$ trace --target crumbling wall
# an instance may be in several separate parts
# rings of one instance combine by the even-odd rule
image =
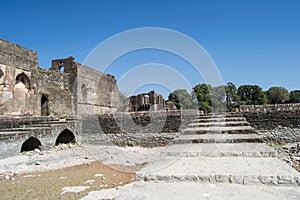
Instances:
[[[62,73],[58,71],[41,69],[40,68],[33,70],[32,75],[32,85],[36,95],[36,101],[32,102],[32,104],[36,104],[38,116],[42,116],[41,109],[42,111],[41,105],[41,101],[43,94],[48,100],[48,111],[49,111],[48,115],[53,116],[72,116],[73,114],[72,108],[73,102],[73,94],[69,87],[69,78],[70,78],[69,74]]]
[[[38,59],[37,52],[18,45],[4,40],[0,38],[0,64],[3,64],[9,66],[14,66],[14,67],[29,71],[32,69],[37,67],[38,63]]]
[[[21,115],[34,116],[48,115],[57,116],[69,116],[73,114],[72,109],[72,92],[70,88],[70,85],[74,84],[74,74],[67,73],[63,73],[53,70],[46,70],[42,69],[37,66],[37,54],[36,52],[21,46],[9,42],[4,40],[0,39],[0,115],[5,116],[23,116]],[[42,107],[48,111],[42,113]]]
[[[114,76],[108,74],[104,74],[93,69],[79,64],[77,62],[77,74],[75,94],[76,102],[76,114],[81,115],[90,114],[88,115],[99,114],[111,113],[116,111],[115,98],[118,98],[118,90]]]

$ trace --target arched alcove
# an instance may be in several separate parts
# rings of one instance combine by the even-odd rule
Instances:
[[[3,77],[4,73],[1,68],[0,70],[0,79]]]
[[[49,101],[47,95],[43,94],[41,98],[41,116],[48,116],[49,114]]]
[[[67,129],[66,129],[62,131],[59,135],[56,140],[55,145],[64,144],[70,143],[74,143],[76,142],[74,133],[71,131]]]
[[[29,90],[30,86],[30,80],[27,75],[23,72],[17,76],[16,79],[16,84],[20,83],[20,82],[24,84],[26,88],[28,88]]]
[[[21,150],[21,152],[27,151],[31,151],[35,149],[40,149],[41,145],[40,139],[39,141],[37,138],[36,138],[32,136],[33,137],[31,137],[26,140],[25,141],[22,145]]]
[[[60,72],[64,72],[65,71],[64,66],[60,66],[59,69]]]

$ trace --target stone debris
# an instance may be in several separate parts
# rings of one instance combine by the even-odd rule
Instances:
[[[284,157],[282,159],[293,167],[298,171],[300,172],[300,142],[296,143],[288,144],[282,146],[277,147],[277,150],[282,153]]]
[[[36,163],[35,161],[35,165],[41,165],[41,162],[37,161]]]
[[[66,187],[62,188],[63,193],[62,191],[61,194],[62,195],[69,192],[76,193],[82,192],[83,191],[89,188],[91,186],[74,186],[70,187]]]
[[[31,174],[23,176],[24,178],[28,178],[35,177],[34,175]]]
[[[105,175],[101,174],[95,174],[95,177],[103,177]]]
[[[93,184],[94,182],[94,180],[88,180],[83,183],[84,184]]]

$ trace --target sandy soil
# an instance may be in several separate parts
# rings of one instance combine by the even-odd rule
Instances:
[[[127,171],[131,169],[133,173],[119,171],[104,165],[99,162],[94,162],[89,165],[86,164],[55,170],[10,176],[10,177],[7,181],[4,174],[0,180],[0,189],[1,199],[50,199],[79,199],[85,196],[89,191],[98,190],[118,187],[126,184],[135,181],[135,170],[127,167]]]
[[[150,149],[138,147],[129,147],[125,148],[113,146],[76,146],[61,145],[50,150],[41,152],[39,151],[28,152],[21,155],[0,160],[0,191],[1,199],[79,199],[91,191],[113,188],[135,181],[135,172],[147,163],[152,162],[160,157],[159,155],[162,148],[152,148]]]

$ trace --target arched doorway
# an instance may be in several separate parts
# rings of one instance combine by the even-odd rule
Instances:
[[[27,75],[23,72],[24,73],[19,74],[16,78],[16,84],[20,83],[20,82],[24,84],[27,89],[30,89],[30,80]]]
[[[48,106],[49,101],[46,95],[43,94],[41,98],[41,116],[48,116],[49,114],[49,104]]]
[[[76,142],[75,137],[75,136],[72,131],[71,131],[67,129],[66,129],[62,131],[59,135],[56,140],[55,145],[64,144],[70,143],[74,143]]]
[[[21,152],[27,151],[31,151],[35,149],[39,149],[41,148],[41,144],[40,140],[39,140],[36,138],[32,136],[33,137],[28,138],[22,145],[21,150]]]

